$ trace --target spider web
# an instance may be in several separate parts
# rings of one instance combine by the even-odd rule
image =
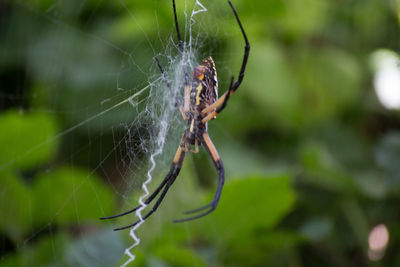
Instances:
[[[168,127],[172,121],[171,122],[172,115],[176,109],[175,106],[175,96],[179,95],[179,91],[177,92],[176,88],[183,88],[183,82],[184,72],[188,66],[192,67],[195,58],[195,51],[192,47],[192,27],[195,22],[195,15],[208,10],[197,0],[191,13],[189,19],[185,11],[185,20],[189,22],[189,45],[187,50],[185,44],[183,53],[176,58],[169,58],[169,62],[173,67],[168,69],[167,73],[173,73],[167,77],[168,80],[171,76],[173,89],[169,96],[164,94],[163,99],[163,106],[167,105],[168,108],[157,112],[159,109],[152,104],[147,106],[147,110],[154,111],[149,113],[153,120],[154,121],[159,123],[154,126],[155,132],[151,136],[154,141],[150,146],[150,157],[149,155],[150,167],[146,173],[147,179],[142,184],[142,188],[144,192],[140,197],[138,202],[140,206],[135,213],[140,222],[130,229],[130,235],[135,242],[129,247],[125,249],[125,253],[130,258],[121,266],[126,266],[135,260],[135,256],[131,251],[132,249],[140,244],[140,239],[135,233],[144,222],[143,217],[143,212],[147,206],[144,202],[146,198],[150,193],[147,185],[152,182],[153,176],[152,177],[153,172],[156,167],[156,158],[163,152],[168,132]],[[150,104],[156,102],[155,98]]]
[[[171,158],[185,126],[175,105],[174,97],[183,98],[184,69],[189,73],[199,60],[199,50],[203,45],[202,38],[208,37],[206,32],[200,32],[197,26],[200,14],[208,10],[199,0],[178,2],[177,14],[180,22],[182,38],[185,42],[183,55],[179,54],[176,42],[176,34],[173,22],[172,5],[169,5],[169,20],[170,36],[159,36],[158,42],[151,38],[134,6],[122,0],[117,3],[122,13],[130,14],[127,22],[141,39],[135,44],[142,49],[147,50],[152,57],[143,58],[135,52],[135,48],[130,50],[119,44],[112,43],[103,32],[90,31],[90,26],[83,28],[73,25],[71,17],[79,15],[85,3],[72,5],[70,14],[58,12],[68,3],[60,1],[44,9],[23,1],[17,2],[16,6],[40,24],[51,25],[49,31],[61,31],[61,34],[47,35],[45,31],[36,33],[41,36],[27,49],[28,67],[33,76],[42,78],[38,83],[45,88],[34,93],[40,96],[33,96],[33,101],[46,102],[48,107],[42,112],[63,117],[65,122],[62,126],[63,130],[26,150],[0,163],[0,171],[9,169],[17,162],[31,155],[52,143],[57,142],[68,156],[58,159],[58,165],[73,163],[86,156],[86,161],[91,170],[84,181],[73,182],[73,190],[48,220],[46,224],[38,228],[28,237],[24,239],[24,244],[29,244],[44,232],[51,231],[57,223],[57,218],[71,201],[74,205],[79,226],[84,226],[84,219],[79,217],[80,202],[77,198],[78,192],[88,184],[96,191],[93,178],[97,174],[102,175],[119,197],[123,207],[143,206],[136,211],[136,215],[141,221],[128,232],[134,242],[124,250],[129,259],[121,265],[126,266],[135,259],[133,248],[139,245],[141,240],[136,233],[141,225],[145,207],[144,200],[149,193],[148,187],[157,168],[163,173],[168,169]],[[63,63],[63,57],[73,56],[76,61],[94,61],[91,63],[101,65],[89,77],[84,64],[68,65]],[[94,100],[88,99],[93,92],[78,85],[76,89],[72,87],[84,80],[100,79],[100,88]],[[94,43],[98,51],[87,51],[84,46],[81,54],[75,55],[71,44]],[[154,55],[160,59],[171,83],[172,91],[168,89],[154,60]],[[119,55],[114,61],[100,63],[101,54],[111,51]],[[2,102],[15,97],[27,98],[32,96],[16,95],[9,92],[2,92]],[[37,110],[35,106],[25,107],[21,104],[20,111],[26,113]],[[111,135],[113,146],[98,149]],[[61,86],[65,81],[70,87],[71,94],[63,93]],[[137,191],[140,187],[143,193],[134,196],[138,202],[133,202],[131,191]],[[83,145],[77,141],[78,137],[86,134],[88,138]],[[104,203],[98,196],[95,202],[102,211]],[[159,29],[158,13],[155,9],[153,18]],[[111,227],[118,226],[122,221],[110,222]],[[117,162],[112,170],[108,169],[111,161]],[[52,96],[46,99],[40,99],[41,93]],[[92,131],[101,133],[92,140]],[[46,172],[51,172],[54,166],[45,167]],[[11,44],[14,40],[10,36],[6,41]],[[90,13],[86,22],[91,23]],[[100,8],[103,2],[97,1]],[[102,213],[103,216],[113,215]]]

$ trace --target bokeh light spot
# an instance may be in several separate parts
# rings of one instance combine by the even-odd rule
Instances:
[[[379,50],[374,52],[372,56],[372,61],[373,67],[375,71],[374,78],[374,88],[379,100],[385,108],[392,109],[400,109],[400,58],[395,52],[388,50]]]
[[[383,258],[386,249],[389,241],[389,233],[387,228],[384,224],[380,224],[371,229],[368,240],[369,249],[368,253],[369,259],[373,261],[377,261]]]

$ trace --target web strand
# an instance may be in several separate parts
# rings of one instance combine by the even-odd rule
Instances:
[[[124,253],[130,258],[120,266],[124,267],[134,261],[136,256],[132,252],[133,249],[139,245],[141,241],[136,232],[144,222],[142,212],[147,206],[144,201],[149,194],[148,186],[151,182],[153,178],[153,172],[157,164],[155,159],[163,152],[168,131],[168,122],[172,115],[173,109],[168,109],[163,112],[161,118],[158,118],[159,124],[156,128],[158,132],[155,143],[155,150],[151,154],[149,158],[150,163],[150,167],[147,172],[147,180],[141,185],[144,192],[139,198],[138,202],[140,207],[135,211],[136,215],[139,219],[139,222],[132,228],[130,230],[129,234],[134,242],[130,247],[126,248]],[[179,88],[183,88],[182,84],[184,79],[183,70],[188,67],[192,67],[192,63],[195,56],[192,41],[192,27],[196,22],[194,18],[197,14],[208,11],[200,1],[197,0],[189,18],[189,37],[188,50],[185,44],[183,46],[184,50],[174,69],[168,71],[173,73],[174,88],[175,92],[169,96],[167,96],[167,103],[171,103],[170,99],[177,95]],[[185,12],[185,16],[187,19],[186,10]]]

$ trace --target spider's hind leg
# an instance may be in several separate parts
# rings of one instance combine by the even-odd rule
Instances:
[[[159,193],[169,181],[174,174],[175,170],[172,166],[170,170],[164,179],[161,183],[155,190],[144,202],[145,205],[147,205],[151,203],[152,201]],[[130,210],[119,214],[106,217],[102,217],[100,218],[101,220],[112,219],[124,216],[134,212],[138,209],[142,207],[142,205],[140,205]]]
[[[160,185],[156,189],[144,202],[145,206],[151,203],[157,195],[161,192],[160,196],[149,212],[144,216],[143,216],[142,220],[138,220],[131,224],[126,226],[114,229],[114,231],[117,231],[133,227],[141,221],[146,219],[154,213],[157,209],[161,203],[164,198],[170,187],[174,182],[179,174],[181,168],[184,160],[185,155],[185,151],[182,150],[181,146],[179,146],[176,153],[170,170]],[[123,216],[131,213],[142,207],[142,205],[140,205],[131,210],[117,215],[107,217],[103,217],[99,219],[111,219]],[[185,141],[185,137],[183,135],[181,143]]]
[[[219,202],[219,201],[224,183],[224,170],[222,162],[214,145],[206,132],[202,136],[201,142],[204,146],[211,157],[218,172],[218,185],[217,190],[212,201],[209,203],[199,208],[185,212],[184,214],[190,214],[198,212],[203,210],[207,210],[206,211],[197,215],[190,217],[178,220],[174,220],[174,222],[183,222],[193,220],[204,216],[210,213],[215,210]]]

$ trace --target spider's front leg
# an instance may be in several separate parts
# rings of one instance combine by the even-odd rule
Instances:
[[[230,6],[240,29],[245,42],[244,51],[241,68],[238,75],[238,79],[234,83],[234,78],[232,75],[229,88],[216,102],[206,108],[202,110],[202,115],[204,116],[203,123],[207,122],[213,118],[225,108],[230,96],[238,89],[243,80],[248,59],[250,51],[250,44],[247,37],[246,33],[242,25],[238,15],[232,3],[228,0],[228,3]]]

